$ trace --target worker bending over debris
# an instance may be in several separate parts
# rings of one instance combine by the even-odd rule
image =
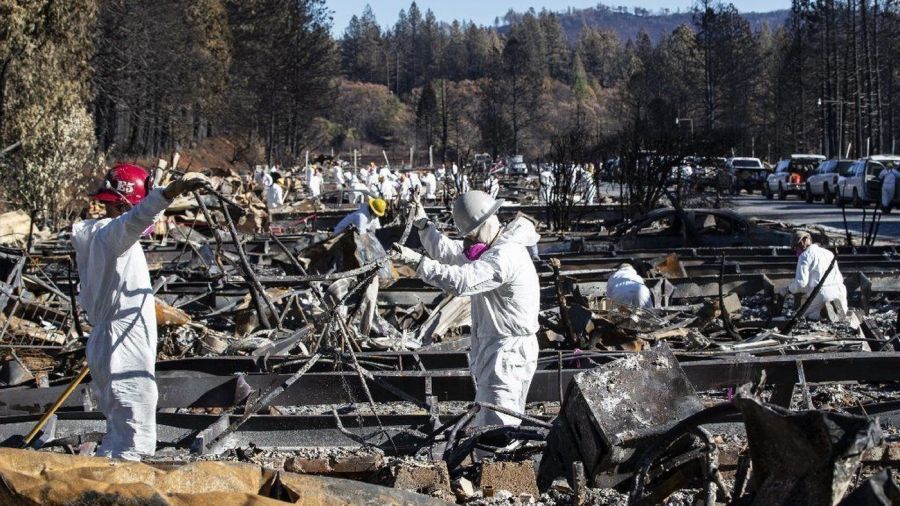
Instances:
[[[383,199],[370,197],[366,203],[361,204],[357,210],[344,217],[334,228],[333,233],[336,235],[342,232],[348,227],[352,225],[361,233],[366,233],[381,228],[379,218],[385,215],[387,204]]]
[[[795,278],[791,283],[780,290],[780,294],[784,295],[788,293],[809,295],[821,281],[826,271],[834,258],[834,254],[826,249],[812,242],[812,238],[808,232],[801,231],[796,233],[793,240],[793,247],[799,258],[797,264]],[[834,267],[825,280],[821,289],[811,303],[803,316],[811,320],[819,320],[821,311],[827,303],[834,301],[839,304],[845,314],[848,309],[846,286],[836,261]]]
[[[539,292],[538,278],[527,248],[536,244],[540,238],[531,222],[522,216],[502,227],[496,214],[504,201],[494,199],[484,192],[475,190],[463,194],[455,201],[452,211],[453,221],[464,241],[449,239],[429,222],[421,203],[417,202],[416,225],[428,258],[402,245],[395,245],[393,257],[397,262],[410,266],[422,280],[455,296],[469,296],[471,301],[471,326],[470,369],[476,384],[476,401],[494,404],[519,413],[524,412],[527,394],[535,371],[539,348],[535,334],[538,330]],[[518,418],[483,408],[474,420],[477,425],[519,425]]]
[[[284,203],[284,191],[285,179],[279,176],[266,190],[266,202],[267,208],[270,212],[275,209],[281,207]]]
[[[81,288],[79,300],[92,326],[86,349],[86,356],[92,379],[91,384],[107,422],[107,431],[96,451],[97,455],[138,461],[141,455],[154,455],[156,446],[156,411],[158,394],[155,379],[157,332],[154,297],[147,263],[138,239],[149,233],[157,216],[178,196],[200,188],[208,182],[201,176],[192,174],[169,184],[165,189],[151,190],[152,179],[142,167],[127,164],[114,167],[106,176],[103,187],[90,197],[106,204],[106,218],[80,221],[72,226],[72,243],[76,254]]]
[[[628,305],[644,309],[652,309],[654,306],[652,296],[643,279],[631,264],[626,263],[621,265],[608,279],[606,287],[606,296],[610,299],[619,303]]]

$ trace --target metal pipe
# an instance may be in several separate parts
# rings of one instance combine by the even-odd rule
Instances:
[[[249,292],[253,301],[261,324],[267,329],[271,329],[272,327],[263,307],[260,299],[264,300],[272,315],[276,317],[277,313],[272,303],[265,294],[265,289],[260,283],[253,271],[239,238],[233,221],[229,209],[223,206],[223,213],[225,217],[228,230],[231,237],[235,244],[239,257],[240,265],[245,276],[250,283],[250,288]]]

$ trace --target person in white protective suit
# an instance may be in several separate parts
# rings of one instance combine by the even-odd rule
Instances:
[[[608,279],[606,286],[606,296],[614,301],[643,309],[652,309],[654,306],[653,298],[643,279],[632,265],[628,264],[622,264]]]
[[[882,181],[882,190],[881,201],[882,209],[884,213],[890,214],[894,202],[896,198],[897,180],[900,179],[900,170],[895,166],[891,166],[884,169],[879,176]]]
[[[309,178],[308,186],[310,193],[311,197],[315,198],[319,198],[321,194],[323,179],[319,169],[315,169],[312,173]]]
[[[408,173],[410,185],[411,192],[416,193],[414,192],[420,191],[422,184],[420,174],[416,171],[412,171]]]
[[[580,184],[583,194],[583,199],[582,203],[586,205],[594,205],[596,201],[597,190],[593,173],[591,170],[586,170],[581,173],[581,179]]]
[[[553,190],[553,186],[555,185],[555,177],[549,167],[545,167],[539,174],[539,181],[540,185],[539,196],[539,202],[546,203],[550,201]]]
[[[410,199],[412,192],[412,185],[410,179],[408,175],[405,174],[400,176],[399,190],[400,200],[406,202]]]
[[[395,199],[397,194],[394,182],[388,177],[379,177],[378,192],[382,198],[386,201],[392,201]]]
[[[347,215],[337,224],[333,230],[334,235],[339,234],[351,225],[355,227],[360,233],[364,233],[377,230],[381,228],[379,218],[385,216],[387,205],[383,199],[369,198],[368,202],[361,204],[357,210]]]
[[[270,212],[275,209],[281,207],[284,203],[284,190],[283,186],[285,182],[284,178],[279,178],[278,180],[269,186],[266,190],[266,202],[267,208]]]
[[[362,203],[366,201],[366,193],[368,190],[368,188],[364,182],[357,178],[353,178],[353,182],[351,183],[350,188],[352,192],[352,198],[350,199],[352,203]]]
[[[524,412],[527,394],[535,371],[539,348],[535,334],[538,330],[539,288],[538,278],[527,248],[536,244],[540,237],[531,221],[521,216],[503,227],[495,214],[504,201],[496,201],[484,192],[476,190],[463,194],[455,201],[452,212],[455,225],[464,241],[449,239],[429,222],[421,205],[417,203],[417,219],[415,223],[428,256],[424,256],[404,246],[395,245],[392,255],[395,261],[412,267],[420,279],[453,295],[470,297],[472,320],[471,332],[470,367],[476,386],[475,401],[493,404],[520,413]],[[519,418],[485,408],[479,411],[475,423],[479,425],[519,425]]]
[[[485,190],[492,198],[496,199],[499,193],[500,187],[499,180],[496,175],[492,173],[485,179],[484,186]]]
[[[809,232],[797,232],[794,237],[793,243],[795,251],[799,256],[794,280],[788,285],[780,288],[780,294],[785,295],[789,293],[809,295],[821,281],[834,257],[833,253],[813,242]],[[826,279],[820,291],[810,304],[803,316],[810,320],[819,320],[821,311],[827,302],[836,301],[846,314],[848,308],[846,288],[837,261],[834,266]]]
[[[71,241],[76,254],[80,283],[79,301],[92,327],[86,347],[86,355],[91,377],[91,386],[96,396],[99,408],[106,418],[107,429],[96,455],[140,461],[141,456],[153,456],[156,446],[156,412],[158,395],[155,374],[157,339],[155,303],[146,260],[138,240],[150,230],[158,215],[178,196],[200,188],[208,182],[204,178],[191,175],[173,182],[164,189],[151,190],[152,180],[144,169],[135,165],[124,164],[115,166],[107,175],[103,187],[90,197],[105,204],[107,217],[81,221],[73,224]]]
[[[436,194],[438,186],[438,180],[433,172],[427,172],[421,179],[424,186],[425,192],[425,197],[426,201],[431,202],[437,199]]]
[[[273,184],[274,180],[271,174],[267,172],[262,175],[262,176],[261,180],[263,188],[266,189]]]

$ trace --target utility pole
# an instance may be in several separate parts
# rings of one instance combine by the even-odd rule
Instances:
[[[843,149],[843,108],[844,104],[853,104],[851,102],[840,100],[824,100],[820,97],[816,104],[820,107],[826,104],[838,104],[837,127],[837,145],[838,149],[836,151],[838,157],[841,156]]]

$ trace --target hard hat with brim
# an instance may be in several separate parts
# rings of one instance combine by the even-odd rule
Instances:
[[[103,184],[98,190],[88,195],[91,199],[103,202],[114,203],[122,203],[126,202],[136,206],[151,190],[152,182],[147,171],[138,165],[130,164],[118,164],[108,172],[104,179]]]
[[[370,209],[375,215],[379,217],[383,217],[386,211],[387,204],[386,204],[385,200],[378,198],[369,198],[368,203]]]
[[[472,190],[461,195],[454,203],[452,214],[455,226],[461,235],[465,236],[470,234],[485,222],[490,216],[494,215],[505,202],[503,199],[494,200],[490,195],[485,192],[477,190]]]

